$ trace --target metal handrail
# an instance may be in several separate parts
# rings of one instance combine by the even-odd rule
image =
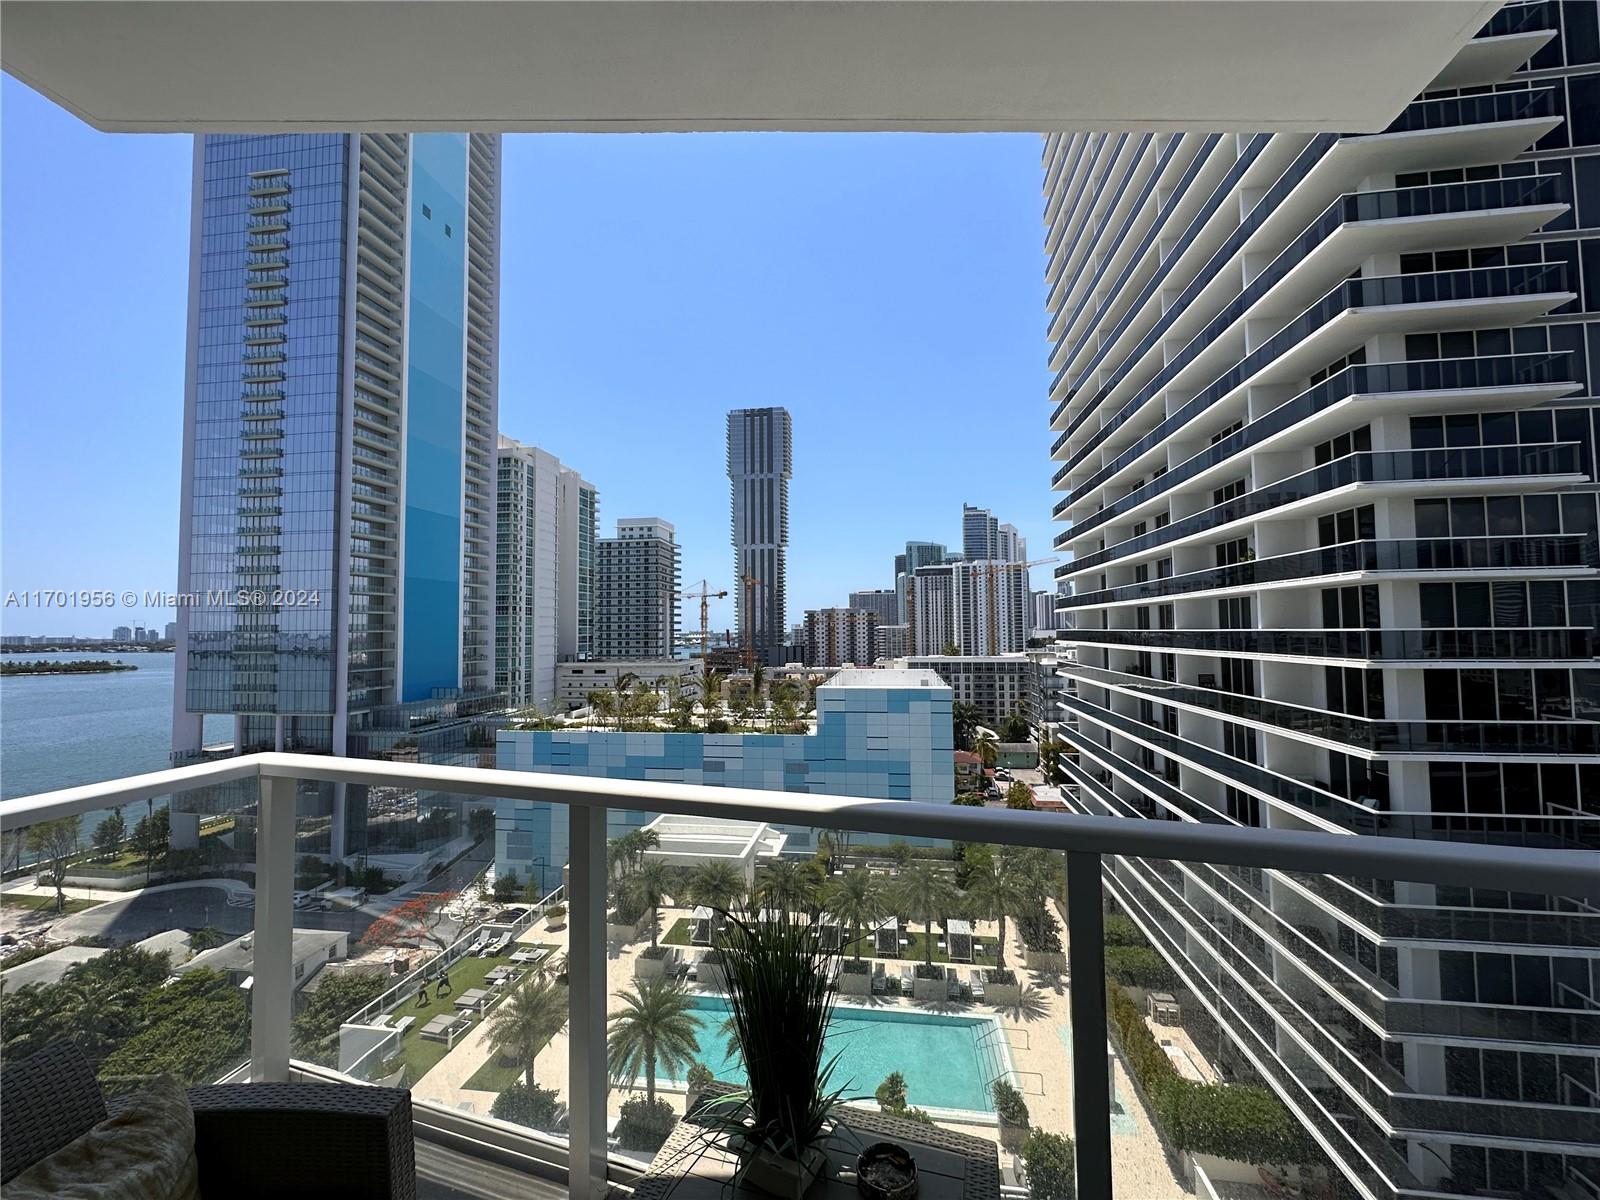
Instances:
[[[569,909],[568,1016],[569,1192],[577,1200],[595,1200],[605,1192],[607,1071],[604,1052],[607,998],[605,928],[605,813],[611,807],[1045,848],[1065,852],[1069,968],[1080,982],[1104,977],[1103,855],[1467,885],[1491,878],[1506,889],[1600,901],[1600,867],[1588,852],[1341,836],[1334,834],[842,797],[265,752],[18,798],[0,808],[7,827],[23,826],[201,787],[254,779],[259,787],[250,1077],[260,1080],[287,1079],[299,1066],[290,1062],[296,785],[301,782],[355,783],[554,803],[567,807],[571,849],[565,899]],[[1070,992],[1071,1080],[1079,1194],[1109,1195],[1112,1184],[1105,996],[1101,988],[1079,984]],[[472,1118],[475,1127],[491,1133],[496,1122]]]
[[[946,805],[921,802],[794,794],[751,789],[540,774],[518,771],[266,752],[16,798],[1,809],[8,828],[108,808],[175,792],[251,778],[423,788],[433,791],[545,802],[590,809],[621,808],[1003,844],[1096,854],[1111,854],[1426,882],[1479,885],[1487,873],[1512,890],[1600,898],[1600,868],[1589,853],[1474,844],[1393,842],[1285,830],[1207,826]]]

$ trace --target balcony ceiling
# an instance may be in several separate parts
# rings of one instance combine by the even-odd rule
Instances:
[[[1498,4],[1492,0],[1148,0],[930,0],[652,0],[648,2],[307,0],[172,2],[168,0],[5,0],[3,68],[100,130],[154,132],[315,130],[632,131],[665,130],[1203,130],[1364,132],[1378,130],[1449,65]]]

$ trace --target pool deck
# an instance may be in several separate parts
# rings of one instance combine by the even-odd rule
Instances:
[[[1026,985],[1020,1004],[1002,1009],[985,1003],[918,1003],[903,997],[841,998],[840,1005],[997,1018],[1005,1033],[1017,1085],[1027,1099],[1032,1127],[1070,1135],[1072,1124],[1069,988],[1066,980],[1022,971],[1022,946],[1010,921],[1006,959]],[[1167,1200],[1192,1194],[1173,1174],[1149,1116],[1134,1091],[1125,1065],[1119,1058],[1112,1063],[1119,1109],[1111,1115],[1113,1165],[1117,1194],[1140,1200]],[[423,1078],[411,1082],[412,1095],[472,1113],[488,1114],[496,1095],[492,1092],[465,1088],[466,1083],[489,1058],[487,1020],[479,1022]],[[564,1094],[566,1090],[568,1041],[564,1031],[539,1054],[535,1066],[536,1082]],[[649,943],[647,934],[627,944],[608,945],[608,982],[611,993],[633,985],[634,962]],[[567,945],[567,929],[550,930],[541,919],[520,936],[519,942]],[[953,1130],[1000,1142],[996,1125],[939,1120]],[[613,1085],[608,1098],[608,1115],[615,1116],[635,1089]],[[679,1088],[658,1085],[658,1095],[681,1113],[685,1096]],[[993,922],[974,922],[976,935],[992,943],[999,934]],[[689,910],[663,907],[661,929],[668,929]],[[1009,1152],[1001,1149],[1002,1164],[1011,1162]]]

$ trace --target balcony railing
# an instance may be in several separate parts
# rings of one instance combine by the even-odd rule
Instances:
[[[540,802],[566,806],[566,895],[569,922],[567,1078],[571,1195],[579,1200],[599,1200],[607,1186],[608,1166],[606,1144],[606,902],[608,880],[606,817],[609,808],[720,818],[1046,849],[1065,853],[1070,971],[1071,1076],[1079,1195],[1110,1196],[1112,1190],[1105,996],[1102,859],[1111,856],[1471,886],[1489,878],[1506,890],[1600,901],[1600,877],[1589,854],[1308,833],[850,798],[287,754],[261,753],[10,800],[4,812],[12,829],[202,788],[253,784],[257,792],[249,1077],[277,1081],[306,1069],[290,1061],[297,846],[295,820],[298,788],[329,784]],[[517,1138],[504,1123],[484,1121],[420,1099],[414,1104],[419,1124],[460,1134],[473,1121],[486,1144],[515,1139],[524,1157],[566,1158],[562,1144],[530,1136]]]
[[[1516,477],[1577,475],[1580,470],[1582,445],[1573,442],[1440,449],[1357,452],[1290,477],[1267,484],[1184,519],[1077,558],[1069,566],[1074,574],[1117,558],[1140,553],[1193,534],[1202,533],[1337,489],[1358,484],[1415,483],[1449,480],[1493,480]],[[1056,537],[1056,549],[1066,549],[1080,535],[1071,528]]]
[[[1546,263],[1351,279],[1336,286],[1206,387],[1190,401],[1209,405],[1238,387],[1257,372],[1345,312],[1353,309],[1511,298],[1564,292],[1568,286],[1565,263]],[[1052,485],[1058,485],[1074,467],[1165,389],[1176,372],[1176,359],[1077,449],[1054,475]],[[1060,446],[1076,429],[1071,426],[1056,442]],[[1204,347],[1198,338],[1189,344],[1197,350]]]
[[[1359,541],[1259,559],[1125,585],[1070,594],[1057,607],[1074,608],[1113,603],[1158,601],[1198,592],[1256,586],[1266,583],[1302,580],[1310,584],[1325,576],[1372,572],[1454,572],[1600,569],[1600,549],[1589,534],[1565,534]]]
[[[1591,630],[1580,627],[1537,628],[1341,629],[1179,629],[1157,630],[1123,629],[1076,629],[1063,633],[1060,641],[1167,650],[1196,650],[1218,655],[1268,655],[1377,661],[1538,660],[1580,660],[1595,657]]]
[[[1076,664],[1062,667],[1063,675],[1091,684],[1112,686],[1158,703],[1168,703],[1273,728],[1274,732],[1297,734],[1375,755],[1522,755],[1600,758],[1600,722],[1580,720],[1508,721],[1370,719],[1293,703],[1232,693],[1195,685],[1155,680],[1140,674]]]
[[[1419,392],[1489,390],[1551,386],[1573,380],[1572,356],[1567,352],[1547,352],[1486,357],[1353,365],[1277,407],[1148,483],[1112,502],[1086,520],[1099,522],[1150,498],[1350,397]],[[1217,398],[1207,397],[1184,405],[1056,504],[1053,514],[1057,518],[1103,483],[1198,418]]]
[[[1554,89],[1542,89],[1484,94],[1417,101],[1407,106],[1385,130],[1386,134],[1505,122],[1556,116]]]

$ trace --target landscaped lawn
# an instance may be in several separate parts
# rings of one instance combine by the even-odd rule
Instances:
[[[691,921],[687,918],[679,918],[660,939],[662,944],[677,946],[688,946],[692,944],[690,935]]]
[[[471,1076],[464,1086],[468,1089],[490,1091],[498,1093],[515,1083],[520,1082],[523,1077],[523,1067],[516,1065],[502,1065],[497,1061],[498,1056],[491,1054],[490,1058]]]
[[[885,961],[924,962],[925,932],[920,929],[909,933],[902,927],[901,937],[910,939],[910,945],[901,947],[898,959]],[[973,954],[972,965],[993,966],[996,961],[992,952],[981,954]],[[941,934],[936,933],[932,961],[937,964],[947,963],[951,961],[947,953],[937,947],[937,942]],[[874,952],[874,939],[869,935],[861,939],[862,957],[877,957]],[[844,952],[846,957],[853,957],[855,952],[855,942],[846,945]],[[981,939],[987,950],[992,950],[995,939],[991,937],[986,940]]]
[[[52,894],[44,895],[5,893],[0,896],[0,907],[11,909],[19,909],[37,912],[55,913],[56,897]],[[99,901],[68,897],[65,902],[65,906],[60,915],[65,915],[83,911],[97,905]]]
[[[484,978],[494,967],[511,963],[509,956],[477,957],[468,955],[451,966],[449,973],[451,993],[439,998],[433,985],[428,988],[429,1003],[418,1006],[414,997],[392,1011],[393,1017],[412,1016],[415,1021],[402,1040],[400,1052],[406,1066],[408,1085],[414,1085],[448,1053],[450,1048],[444,1042],[421,1038],[421,1029],[436,1015],[455,1011],[454,1001],[471,988],[484,987]],[[464,1029],[456,1037],[457,1044],[468,1029]]]

